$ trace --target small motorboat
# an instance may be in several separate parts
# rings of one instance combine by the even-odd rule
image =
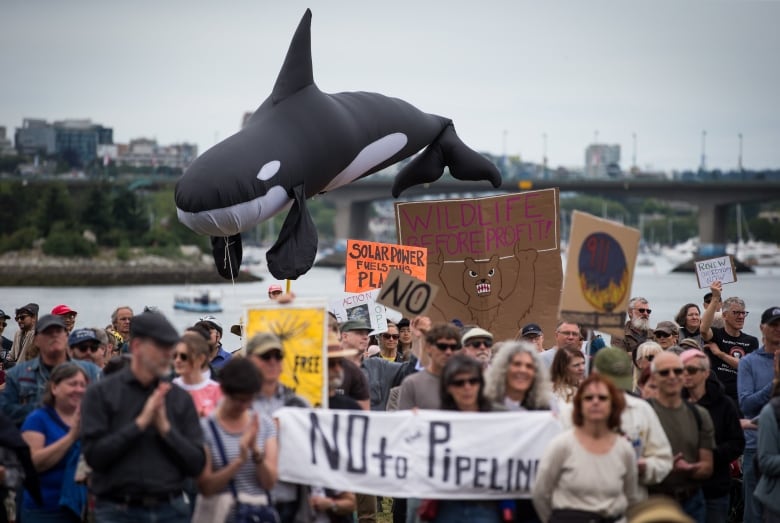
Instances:
[[[203,313],[215,313],[223,311],[221,294],[206,290],[196,290],[179,293],[174,296],[174,309],[185,310],[185,311]]]

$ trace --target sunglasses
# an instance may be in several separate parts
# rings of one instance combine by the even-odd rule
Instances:
[[[188,359],[188,354],[183,352],[175,352],[173,356],[173,360],[179,359],[185,363]]]
[[[609,396],[607,395],[600,395],[590,394],[588,395],[584,395],[582,399],[585,401],[589,402],[595,400],[597,400],[601,402],[605,402],[609,400]]]
[[[640,313],[642,313],[651,314],[652,310],[648,308],[636,308],[635,310]]]
[[[5,322],[0,322],[0,327],[6,327],[7,323]]]
[[[479,347],[491,348],[493,344],[492,341],[486,340],[480,340],[478,341],[470,341],[469,340],[468,345],[474,348],[481,348]]]
[[[468,384],[474,386],[480,384],[481,380],[479,377],[473,377],[469,378],[451,380],[448,385],[455,387],[460,388]]]
[[[81,344],[74,346],[74,349],[81,352],[86,352],[88,351],[94,353],[98,351],[100,347],[98,344]]]
[[[283,357],[281,353],[277,351],[273,351],[266,353],[259,356],[260,359],[267,362],[268,361],[274,360],[278,361],[282,361]]]
[[[22,321],[31,316],[27,314],[20,314],[15,317],[15,319],[18,323],[18,321]]]
[[[448,349],[452,351],[457,351],[461,348],[460,344],[456,343],[448,343],[439,342],[435,343],[435,345],[438,350],[445,351]]]
[[[672,336],[673,335],[665,332],[662,332],[658,331],[660,332],[655,332],[655,336],[658,338],[668,338]]]
[[[399,339],[399,335],[397,334],[383,334],[381,335],[383,339],[395,339],[393,340]]]
[[[653,354],[645,356],[645,358],[648,362],[652,362],[654,360],[655,354]]]
[[[685,372],[692,375],[704,370],[704,369],[700,367],[688,366],[687,366],[683,368]]]
[[[663,377],[667,377],[673,372],[675,376],[681,376],[684,370],[683,368],[666,368],[668,369],[663,369],[656,371],[657,374]]]

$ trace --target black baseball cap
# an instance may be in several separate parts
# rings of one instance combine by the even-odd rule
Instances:
[[[769,324],[776,320],[780,319],[780,307],[776,306],[773,306],[763,312],[761,318],[761,325]]]
[[[5,313],[1,308],[0,311],[0,320],[4,320],[11,319],[11,317]]]
[[[163,345],[174,345],[181,339],[177,331],[164,315],[158,312],[146,311],[131,318],[130,329],[130,337],[150,338]]]
[[[55,326],[63,328],[61,329],[66,329],[66,326],[62,317],[58,315],[53,315],[49,314],[45,315],[38,319],[35,326],[35,334],[42,332],[49,328]]]
[[[530,323],[522,327],[521,333],[521,337],[524,337],[530,335],[538,336],[542,334],[542,329],[538,324]]]

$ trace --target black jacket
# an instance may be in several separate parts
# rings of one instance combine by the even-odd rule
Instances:
[[[705,383],[705,395],[696,403],[708,411],[712,419],[714,427],[716,446],[713,452],[713,475],[703,483],[703,489],[706,499],[719,497],[729,494],[730,476],[729,464],[743,453],[745,445],[744,434],[741,427],[739,411],[733,399],[726,395],[724,387],[712,372]],[[684,398],[688,398],[688,391],[683,389],[682,394]]]

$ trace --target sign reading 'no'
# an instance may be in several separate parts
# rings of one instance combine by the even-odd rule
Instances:
[[[387,275],[376,302],[403,313],[404,317],[409,319],[424,314],[434,299],[438,291],[437,286],[409,275],[397,269],[392,269]]]

